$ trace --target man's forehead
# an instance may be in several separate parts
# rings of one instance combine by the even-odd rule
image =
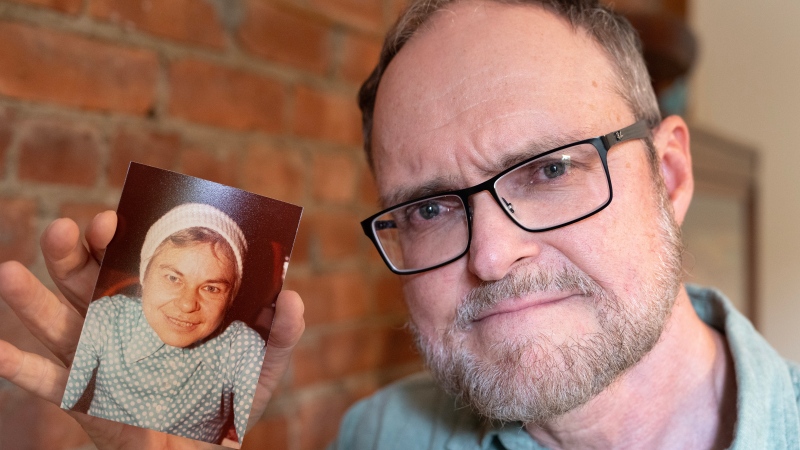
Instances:
[[[604,51],[584,33],[576,30],[564,20],[539,7],[463,1],[437,13],[424,28],[407,43],[387,69],[378,91],[373,132],[373,157],[380,193],[385,204],[395,204],[400,200],[464,185],[454,171],[474,170],[474,176],[486,178],[524,156],[592,135],[595,117],[606,113],[609,94],[618,97],[610,82],[613,70]]]
[[[497,155],[497,158],[480,167],[475,167],[476,175],[483,181],[512,166],[522,161],[544,152],[589,137],[585,132],[577,131],[555,136],[539,136],[534,140],[527,142],[521,147],[512,149]],[[380,194],[379,200],[382,206],[386,208],[406,201],[439,193],[456,190],[466,187],[463,180],[457,177],[443,173],[434,173],[428,179],[422,176],[410,179],[390,191]]]

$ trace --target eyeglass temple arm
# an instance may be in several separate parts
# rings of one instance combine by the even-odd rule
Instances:
[[[646,138],[649,134],[650,130],[646,120],[641,120],[629,126],[615,132],[610,133],[601,137],[601,138],[607,149],[609,149],[618,143],[630,140]]]
[[[393,220],[375,220],[374,222],[374,226],[376,231],[387,229],[397,228],[396,222]]]

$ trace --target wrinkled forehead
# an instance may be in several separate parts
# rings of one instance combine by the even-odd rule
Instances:
[[[436,13],[403,48],[389,65],[381,82],[376,100],[373,134],[373,155],[376,179],[383,199],[392,198],[394,192],[437,178],[445,179],[444,183],[463,184],[465,178],[485,179],[508,154],[539,142],[547,145],[610,132],[604,128],[616,118],[626,122],[632,115],[614,87],[615,72],[605,52],[583,30],[576,30],[563,19],[537,6],[462,1]]]

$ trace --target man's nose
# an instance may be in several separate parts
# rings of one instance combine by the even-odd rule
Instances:
[[[196,291],[187,289],[182,293],[176,301],[176,305],[182,312],[187,313],[191,313],[197,311],[199,308],[199,295]]]
[[[470,271],[483,281],[493,281],[501,279],[510,272],[517,263],[525,259],[539,255],[541,249],[538,240],[533,233],[528,232],[519,227],[507,216],[494,199],[489,192],[481,192],[472,196],[472,233],[468,261]]]

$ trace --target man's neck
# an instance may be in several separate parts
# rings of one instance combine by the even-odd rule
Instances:
[[[720,333],[703,323],[694,311],[686,291],[682,288],[660,340],[649,354],[591,401],[545,425],[527,424],[526,429],[536,440],[550,448],[590,449],[629,448],[726,448],[732,440],[736,414],[736,385],[732,359],[724,338]]]

